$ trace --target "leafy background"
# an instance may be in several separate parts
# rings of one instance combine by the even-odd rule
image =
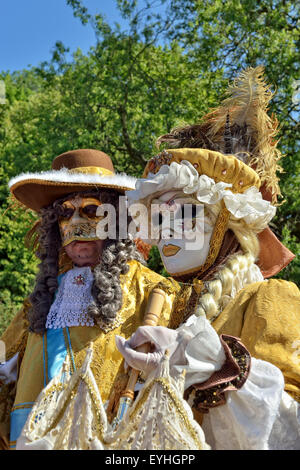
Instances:
[[[181,0],[149,1],[116,0],[117,6],[129,27],[108,24],[101,13],[91,15],[81,0],[67,0],[78,20],[93,27],[95,34],[95,43],[86,56],[78,49],[71,59],[67,59],[68,49],[60,42],[56,43],[51,61],[14,73],[0,73],[0,79],[5,82],[6,100],[0,107],[0,221],[0,332],[4,329],[32,288],[38,263],[32,252],[24,247],[24,236],[35,220],[34,214],[17,207],[9,196],[7,181],[20,172],[47,170],[56,155],[74,148],[94,148],[103,150],[111,156],[117,171],[140,176],[146,161],[156,152],[155,139],[181,122],[195,122],[212,107],[218,104],[228,84],[241,70],[249,66],[265,65],[265,77],[276,92],[269,111],[276,114],[280,122],[279,147],[284,155],[282,162],[281,188],[285,203],[279,206],[272,228],[278,237],[295,253],[299,253],[300,240],[299,177],[300,162],[297,138],[299,107],[299,5],[292,1],[274,0],[202,0]],[[300,283],[300,263],[297,257],[278,277]],[[162,270],[158,254],[154,249],[149,262],[151,269]]]

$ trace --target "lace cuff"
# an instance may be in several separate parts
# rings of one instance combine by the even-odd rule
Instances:
[[[250,354],[244,345],[240,342],[239,338],[233,336],[221,334],[220,340],[225,352],[226,359],[221,369],[214,372],[205,382],[191,385],[185,392],[185,398],[192,407],[203,413],[208,413],[210,408],[216,407],[226,403],[225,391],[235,391],[241,388],[247,380],[250,371],[251,363],[251,358]]]

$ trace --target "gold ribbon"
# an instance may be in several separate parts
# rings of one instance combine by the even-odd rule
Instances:
[[[94,174],[98,174],[102,176],[113,176],[114,174],[112,171],[102,167],[91,166],[88,166],[84,167],[80,167],[74,168],[69,170],[70,173],[75,173]]]

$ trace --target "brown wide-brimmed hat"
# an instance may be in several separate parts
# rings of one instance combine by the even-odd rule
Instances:
[[[106,188],[113,189],[123,194],[127,190],[135,189],[136,178],[123,174],[116,174],[110,157],[102,151],[91,149],[79,149],[66,152],[56,157],[52,164],[52,170],[34,173],[24,173],[17,176],[10,180],[9,185],[10,191],[17,200],[27,207],[37,212],[52,203],[57,199],[73,192],[82,191],[89,189]]]

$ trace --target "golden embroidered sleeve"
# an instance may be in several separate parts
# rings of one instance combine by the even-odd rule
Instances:
[[[22,307],[4,333],[1,337],[0,340],[4,342],[5,348],[5,357],[6,361],[10,360],[15,354],[19,353],[18,360],[18,365],[20,364],[25,350],[28,334],[27,312],[30,305],[29,301],[26,299]],[[9,427],[10,413],[14,402],[16,390],[16,386],[15,382],[4,384],[0,382],[0,449],[4,449],[8,448],[9,434]]]
[[[27,315],[30,304],[29,300],[25,299],[22,307],[18,313],[17,313],[8,327],[0,338],[0,340],[4,342],[5,346],[6,354],[6,360],[11,359],[18,351],[21,355],[24,351],[28,335],[28,326]]]
[[[281,370],[285,379],[285,389],[295,400],[300,401],[300,292],[296,285],[287,281],[273,279],[252,284],[241,291],[226,307],[215,322],[213,326],[219,334],[229,334],[239,337],[248,349],[253,357],[270,362]]]

